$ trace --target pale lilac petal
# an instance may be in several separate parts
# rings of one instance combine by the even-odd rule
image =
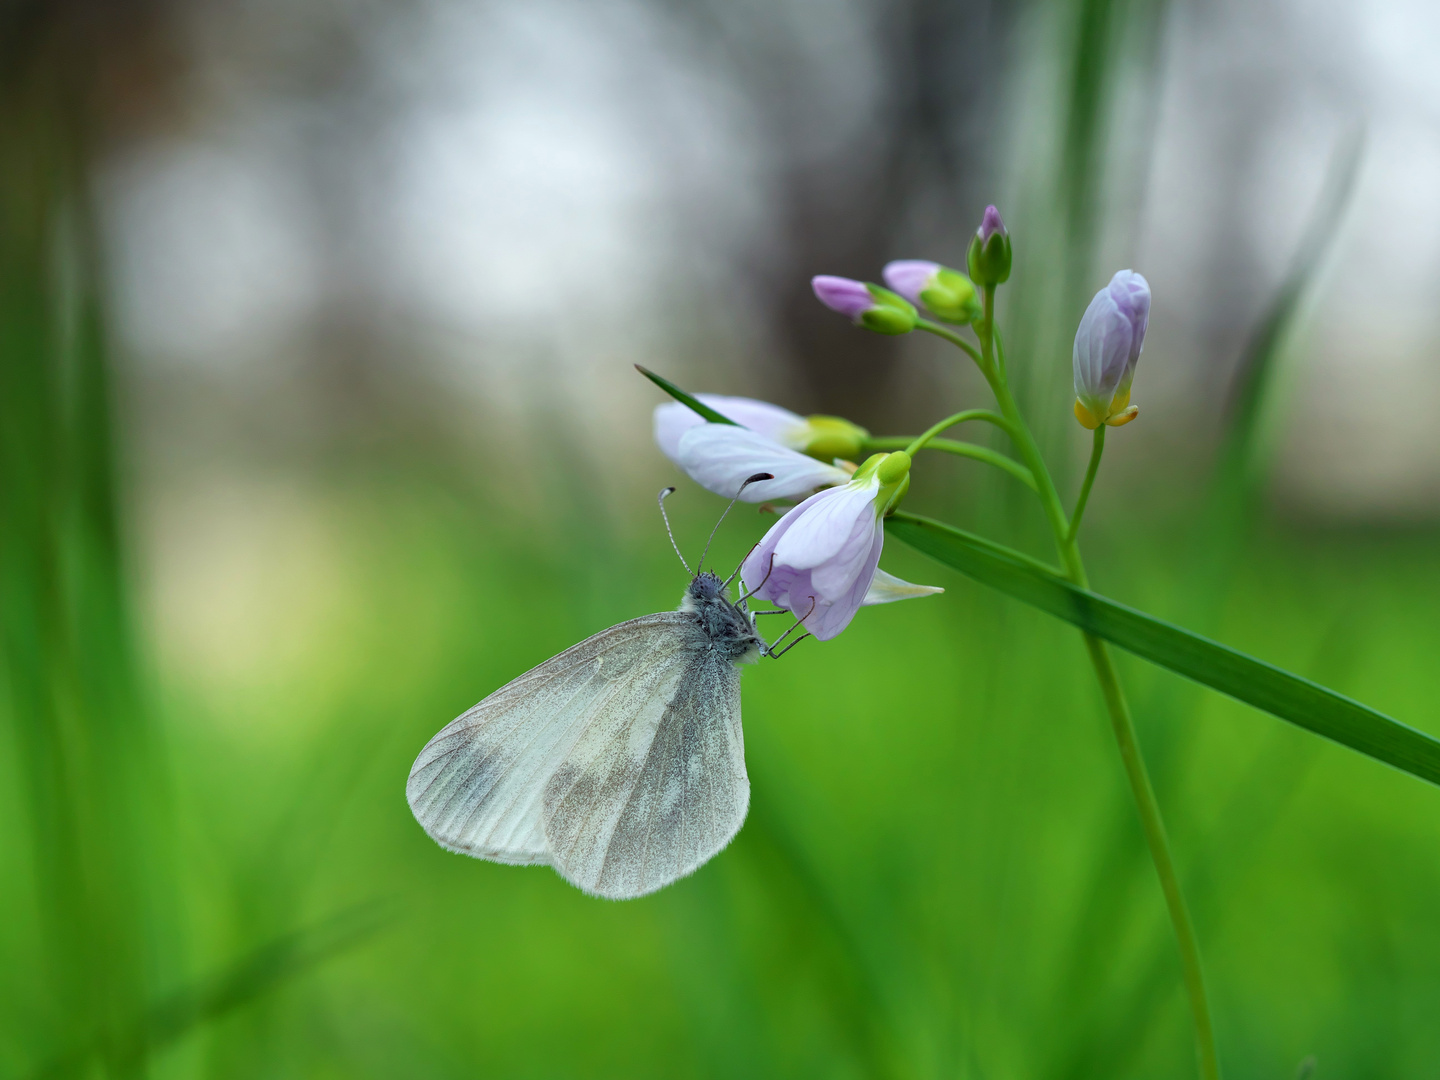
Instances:
[[[803,449],[810,437],[805,419],[790,411],[767,402],[741,397],[707,394],[696,394],[698,400],[736,423],[792,449]],[[704,419],[687,406],[679,402],[670,402],[657,406],[654,411],[653,426],[655,441],[664,454],[672,460],[677,460],[679,440],[685,431],[705,423]]]
[[[1136,272],[1126,269],[1116,273],[1107,287],[1119,313],[1131,326],[1132,334],[1126,374],[1131,377],[1143,347],[1144,338],[1147,330],[1151,299],[1151,293],[1147,280]]]
[[[777,562],[800,569],[811,569],[837,556],[850,540],[859,520],[865,516],[875,518],[874,499],[879,490],[879,482],[873,478],[869,481],[856,482],[817,493],[790,512],[796,515],[794,525],[780,538],[776,551]]]
[[[1095,295],[1081,320],[1076,336],[1073,357],[1076,394],[1087,407],[1102,416],[1107,412],[1117,392],[1129,386],[1143,347],[1150,306],[1150,289],[1143,276],[1128,269],[1116,273],[1109,284]]]
[[[819,595],[813,612],[803,621],[804,627],[820,641],[833,639],[847,627],[864,601],[880,558],[884,535],[882,529],[876,531],[870,549],[862,556],[860,569],[848,591],[844,595],[831,599]],[[804,616],[810,602],[807,597],[802,604],[799,598],[792,595],[789,608],[797,617]]]
[[[992,236],[998,233],[1005,233],[1005,227],[998,209],[993,205],[989,205],[984,212],[981,225],[977,231],[982,244],[988,243]]]
[[[855,319],[875,305],[876,301],[864,283],[851,279],[827,275],[819,275],[812,278],[812,289],[819,300],[832,310]]]
[[[776,553],[786,539],[814,510],[815,506],[834,501],[834,492],[822,493],[832,495],[832,499],[822,500],[818,496],[792,509],[771,528],[742,564],[741,577],[746,587],[757,598],[789,611],[804,622],[805,628],[820,640],[829,640],[844,630],[869,595],[883,545],[883,528],[862,530],[866,542],[860,551],[848,586],[836,595],[818,588],[814,579],[819,568],[799,568],[784,562]],[[867,502],[866,511],[873,519],[873,511]]]
[[[779,540],[794,522],[798,506],[789,511],[769,529],[763,538],[747,556],[741,566],[741,580],[746,590],[763,599],[773,603],[775,594],[771,586],[774,549]]]
[[[1096,293],[1077,328],[1073,354],[1076,395],[1088,403],[1095,402],[1108,406],[1126,372],[1134,337],[1133,325],[1119,309],[1109,289]]]
[[[709,423],[690,428],[680,437],[675,460],[690,477],[708,490],[728,498],[734,497],[748,477],[761,472],[772,473],[775,479],[750,484],[741,494],[742,501],[756,503],[772,499],[802,497],[818,487],[848,484],[850,477],[846,471],[786,448],[749,429],[728,425]]]
[[[938,263],[922,260],[896,260],[886,264],[882,272],[883,279],[889,288],[917,306],[923,306],[919,294],[930,282],[940,267]]]
[[[863,602],[863,606],[877,605],[942,593],[944,589],[940,587],[912,584],[877,568]]]
[[[850,535],[832,557],[812,570],[812,582],[823,597],[834,598],[846,595],[863,569],[865,561],[877,534],[883,534],[883,524],[872,506],[868,512],[857,516]]]

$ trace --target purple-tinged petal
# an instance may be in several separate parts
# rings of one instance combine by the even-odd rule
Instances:
[[[820,641],[833,639],[847,627],[863,604],[882,551],[884,534],[882,528],[875,532],[868,550],[860,558],[858,572],[846,593],[832,599],[822,595],[817,598],[814,611],[803,619],[804,626]],[[799,598],[792,595],[790,610],[799,617],[804,615],[810,602],[807,596],[802,606]]]
[[[988,205],[982,218],[982,222],[977,232],[982,245],[986,244],[997,233],[1002,234],[1006,232],[1004,224],[998,209],[993,205]]]
[[[1144,277],[1127,269],[1115,274],[1110,283],[1095,295],[1082,318],[1075,338],[1073,361],[1076,396],[1097,423],[1111,415],[1117,406],[1122,409],[1128,399],[1128,391],[1143,344],[1150,306],[1150,290]]]
[[[741,569],[742,579],[755,596],[794,613],[816,637],[827,641],[846,627],[868,596],[877,568],[885,534],[873,503],[880,486],[873,478],[816,494],[791,510],[773,526],[747,558]]]
[[[922,260],[897,260],[887,263],[882,272],[883,279],[890,288],[917,306],[922,304],[920,293],[931,281],[941,267],[938,263]]]
[[[1132,372],[1142,350],[1148,322],[1151,300],[1151,293],[1146,279],[1136,272],[1126,269],[1116,273],[1107,287],[1119,313],[1128,321],[1132,329],[1132,338],[1129,365]]]
[[[770,472],[775,479],[749,484],[741,494],[742,501],[756,503],[772,499],[802,497],[818,487],[847,484],[850,478],[846,471],[782,446],[751,430],[730,425],[709,423],[692,427],[681,435],[674,460],[694,480],[709,491],[733,499],[747,478],[759,472]]]
[[[869,481],[852,481],[843,487],[830,489],[816,494],[790,512],[796,516],[796,522],[780,541],[776,550],[777,562],[800,569],[813,569],[832,559],[842,556],[855,531],[856,523],[867,517],[872,521],[877,515],[873,504],[880,487],[879,482],[872,477]]]
[[[854,320],[876,305],[875,298],[864,283],[851,279],[826,275],[812,277],[812,287],[817,298],[829,308]]]

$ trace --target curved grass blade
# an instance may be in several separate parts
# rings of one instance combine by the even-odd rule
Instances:
[[[705,405],[666,379],[656,374],[639,364],[635,364],[635,369],[676,400],[685,405],[709,422],[738,426],[742,426]]]
[[[1124,649],[1232,697],[1432,783],[1440,784],[1440,740],[1310,681],[1077,586],[1020,553],[933,520],[898,512],[887,520],[887,532],[962,573],[1073,624]]]
[[[312,928],[288,933],[252,951],[228,969],[159,1000],[124,1030],[97,1037],[54,1058],[30,1075],[33,1080],[60,1080],[65,1077],[88,1075],[96,1059],[105,1063],[108,1072],[123,1075],[135,1073],[151,1055],[200,1026],[268,994],[284,982],[357,945],[383,927],[392,916],[388,903],[373,901],[346,909]]]

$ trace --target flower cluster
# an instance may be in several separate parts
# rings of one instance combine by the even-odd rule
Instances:
[[[698,401],[735,423],[709,423],[680,402],[658,405],[654,414],[655,439],[661,450],[698,483],[717,494],[752,502],[786,499],[802,500],[776,523],[746,559],[740,576],[748,592],[794,614],[814,636],[824,641],[836,636],[849,624],[860,607],[938,593],[943,589],[907,583],[878,568],[884,538],[883,517],[908,487],[910,457],[902,452],[874,455],[858,467],[848,462],[860,452],[869,433],[837,417],[803,417],[770,403],[744,398],[699,394]],[[748,476],[770,472],[774,478],[745,485]]]
[[[878,569],[884,538],[883,520],[908,490],[912,454],[947,425],[976,413],[956,414],[901,451],[873,453],[857,465],[866,450],[881,450],[864,429],[839,417],[799,415],[775,405],[746,398],[700,395],[698,402],[730,423],[711,422],[681,401],[658,406],[654,415],[654,436],[661,450],[695,481],[714,493],[751,502],[796,501],[745,559],[739,574],[748,592],[794,614],[811,634],[824,641],[841,633],[861,606],[938,593],[940,588],[908,584]],[[811,279],[820,302],[866,329],[895,336],[919,329],[944,336],[970,353],[992,384],[1005,378],[1003,361],[992,362],[990,350],[999,348],[990,312],[995,287],[1009,279],[1013,257],[1011,239],[995,206],[989,206],[965,256],[968,274],[933,261],[909,259],[889,262],[881,272],[886,286],[824,274]],[[1142,275],[1123,269],[1094,297],[1079,325],[1074,345],[1075,415],[1086,428],[1124,425],[1139,413],[1129,394],[1148,323],[1150,290]],[[921,313],[946,323],[974,328],[980,351]],[[985,413],[1014,434],[1019,418]],[[969,456],[996,462],[995,452],[970,445]],[[1034,463],[1027,459],[1024,468],[1000,461],[1022,476],[1034,475]],[[756,473],[769,473],[770,479],[748,483]],[[1074,514],[1077,526],[1084,503],[1083,494]]]

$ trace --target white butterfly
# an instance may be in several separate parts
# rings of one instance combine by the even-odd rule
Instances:
[[[410,772],[406,795],[416,819],[438,844],[453,851],[504,864],[550,864],[570,883],[601,898],[626,899],[647,895],[692,872],[724,848],[742,826],[750,801],[741,722],[738,664],[774,654],[757,632],[744,600],[732,604],[718,574],[695,574],[677,611],[649,615],[616,625],[564,651],[496,691],[443,729],[423,748]]]

